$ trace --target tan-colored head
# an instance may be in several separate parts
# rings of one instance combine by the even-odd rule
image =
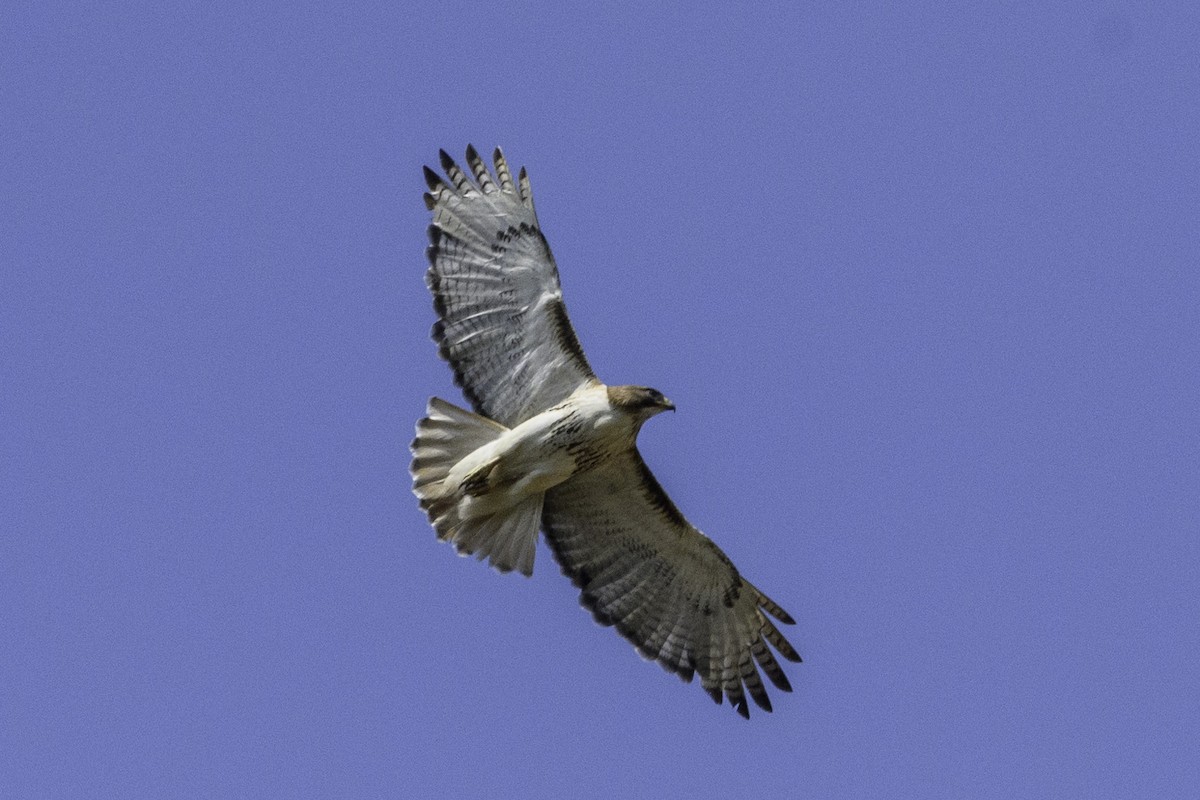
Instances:
[[[657,390],[647,387],[628,385],[608,387],[607,391],[609,403],[615,407],[625,409],[630,413],[645,419],[667,410],[675,411],[675,405]]]

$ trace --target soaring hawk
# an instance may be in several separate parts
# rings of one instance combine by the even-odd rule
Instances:
[[[690,682],[694,674],[717,704],[725,697],[743,718],[749,716],[746,693],[767,712],[772,709],[758,669],[781,691],[792,690],[768,643],[790,662],[801,659],[769,617],[793,625],[789,614],[741,576],[727,556],[683,516],[660,486],[636,449],[636,437],[645,420],[674,406],[659,391],[639,386],[605,386],[593,373],[568,320],[555,262],[539,226],[525,169],[515,181],[499,148],[494,153],[494,176],[472,146],[467,148],[468,175],[443,150],[440,154],[445,179],[426,166],[426,205],[433,213],[426,279],[438,316],[432,335],[477,414],[432,397],[412,444],[414,489],[439,538],[503,571],[531,575],[539,526],[563,571],[581,591],[581,601],[602,625],[613,625],[645,656]]]

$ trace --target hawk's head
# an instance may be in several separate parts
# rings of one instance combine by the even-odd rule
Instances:
[[[667,410],[675,411],[675,405],[659,391],[648,387],[625,385],[623,386],[610,386],[607,390],[609,402],[612,406],[623,409],[632,414],[645,419]]]

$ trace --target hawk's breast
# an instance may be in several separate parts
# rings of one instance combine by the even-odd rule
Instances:
[[[635,435],[631,418],[608,402],[606,390],[601,386],[581,391],[554,407],[522,423],[511,431],[513,442],[504,467],[524,474],[538,484],[552,479],[551,487],[575,474],[593,469],[631,446]]]

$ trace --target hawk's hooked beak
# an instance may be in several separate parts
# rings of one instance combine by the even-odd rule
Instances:
[[[673,402],[668,399],[664,398],[661,405],[665,410],[669,410],[673,412],[677,409]]]

